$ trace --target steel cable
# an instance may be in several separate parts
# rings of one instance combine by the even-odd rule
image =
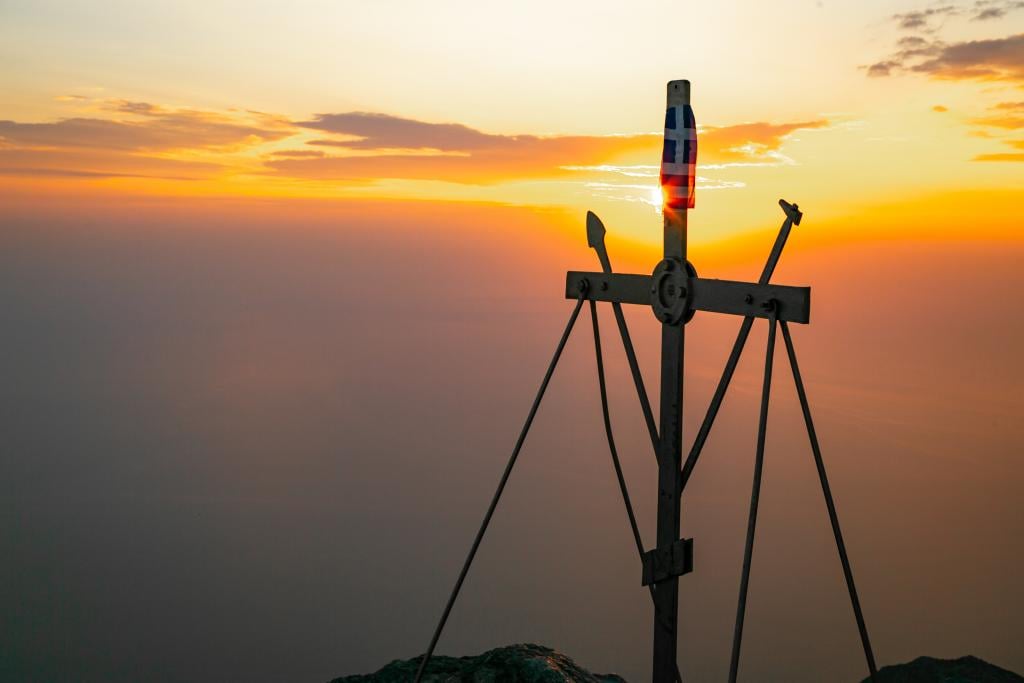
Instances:
[[[842,566],[858,629],[872,681],[876,681],[877,669],[855,585],[849,560],[839,524],[837,513],[824,465],[816,433],[811,416],[809,404],[797,361],[794,347],[787,323],[783,320],[780,325],[808,433],[817,470]]]
[[[641,537],[626,483],[623,474],[614,439],[611,425],[606,383],[596,301],[590,300],[590,308],[594,337],[598,381],[605,432],[613,465],[628,518],[638,556],[642,563],[644,551]],[[671,627],[663,615],[657,613],[657,605],[655,601],[656,616],[667,629]],[[653,602],[655,594],[655,585],[651,583],[648,587]],[[675,679],[677,683],[681,683],[681,676],[677,665],[675,673]]]
[[[777,306],[772,308],[772,316],[769,321],[769,328],[760,413],[752,492],[745,545],[744,556],[730,665],[729,683],[736,683],[737,678],[743,627],[748,589],[763,467],[765,442],[776,333]]]

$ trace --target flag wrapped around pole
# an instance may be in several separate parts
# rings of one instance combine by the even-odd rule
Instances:
[[[695,190],[697,143],[696,126],[693,111],[690,104],[679,106],[671,106],[667,108],[665,125],[663,154],[661,168],[661,182],[664,198],[664,206],[675,209],[693,208],[695,204]]]

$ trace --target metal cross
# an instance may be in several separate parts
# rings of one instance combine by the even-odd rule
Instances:
[[[564,297],[577,301],[489,506],[414,678],[418,683],[425,674],[436,645],[506,485],[555,368],[584,303],[590,303],[604,424],[610,451],[641,564],[641,583],[648,588],[654,605],[653,682],[682,681],[677,665],[678,578],[693,570],[693,541],[680,538],[681,496],[708,437],[756,317],[770,321],[752,491],[729,675],[730,683],[736,682],[763,464],[768,405],[777,326],[781,329],[868,667],[874,681],[876,667],[796,357],[788,323],[809,323],[810,288],[768,284],[794,224],[799,226],[802,215],[797,205],[778,201],[786,217],[757,283],[701,278],[687,259],[687,209],[693,206],[697,136],[691,108],[689,81],[669,81],[661,181],[664,194],[664,256],[651,275],[614,274],[604,242],[605,228],[596,215],[587,212],[587,239],[601,263],[602,272],[567,272]],[[645,553],[614,443],[605,384],[596,302],[611,303],[658,465],[658,485],[656,546]],[[698,311],[742,316],[743,320],[721,378],[686,459],[682,460],[682,432],[685,326]],[[650,305],[661,324],[661,373],[659,421],[656,425],[621,304]]]
[[[624,343],[630,338],[620,311],[621,304],[649,305],[662,325],[660,411],[657,445],[658,483],[656,547],[643,555],[643,585],[654,585],[655,618],[654,623],[653,680],[671,681],[676,679],[678,599],[678,577],[692,570],[693,539],[680,539],[681,496],[683,488],[682,429],[685,323],[697,310],[745,317],[745,327],[756,317],[796,323],[809,323],[810,288],[767,284],[783,245],[777,243],[760,282],[753,283],[701,278],[687,261],[687,208],[675,208],[667,201],[664,208],[664,257],[651,275],[613,274],[603,243],[603,226],[594,214],[588,216],[588,243],[597,250],[604,272],[567,272],[565,296],[613,303]],[[689,106],[690,82],[673,81],[668,84],[668,109]],[[779,202],[786,214],[785,234],[793,223],[799,224],[801,215],[797,207]],[[629,342],[627,346],[631,369],[636,361]],[[666,138],[675,142],[681,135],[667,130]],[[650,405],[640,385],[641,405]]]
[[[666,199],[664,207],[664,257],[651,275],[613,274],[604,241],[605,227],[593,212],[587,215],[587,242],[597,253],[603,272],[567,272],[565,298],[611,302],[658,463],[657,534],[656,548],[642,553],[642,583],[650,588],[654,605],[653,680],[657,683],[681,680],[677,665],[678,578],[693,569],[693,541],[680,538],[681,496],[709,434],[755,319],[768,318],[770,325],[753,487],[730,669],[730,681],[736,681],[759,493],[776,324],[781,326],[811,442],[870,673],[874,679],[876,669],[811,418],[787,323],[809,323],[810,288],[768,284],[793,226],[803,218],[798,206],[779,200],[785,219],[758,282],[742,282],[700,278],[687,259],[687,208],[692,207],[696,136],[691,110],[689,81],[668,82],[666,126],[662,176]],[[697,311],[743,316],[743,321],[721,379],[685,463],[682,459],[682,414],[685,326]],[[660,424],[656,427],[621,304],[649,305],[662,325]],[[640,542],[626,487],[620,476],[620,484],[638,547]],[[620,469],[605,408],[606,427],[617,473]],[[605,399],[602,363],[594,323],[603,403]],[[686,111],[690,123],[677,127],[678,112]]]

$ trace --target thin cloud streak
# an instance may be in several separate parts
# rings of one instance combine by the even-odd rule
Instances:
[[[115,114],[126,114],[128,118],[109,119],[90,117],[73,117],[47,123],[22,123],[0,119],[0,139],[10,145],[26,147],[66,148],[71,147],[126,151],[157,152],[188,150],[222,150],[264,142],[279,140],[292,134],[294,129],[281,119],[234,117],[215,112],[186,109],[168,110],[146,102],[114,101],[109,107]]]
[[[992,162],[1024,162],[1024,152],[1018,153],[1011,153],[995,153],[981,154],[974,157],[973,161]]]
[[[130,177],[172,180],[196,180],[206,178],[224,170],[224,165],[211,162],[153,156],[115,151],[73,148],[61,149],[34,149],[0,148],[0,164],[8,176],[33,176],[47,175],[54,176],[106,178]]]

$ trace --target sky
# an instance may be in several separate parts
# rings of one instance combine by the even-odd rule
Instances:
[[[658,175],[666,81],[690,79],[699,140],[696,206],[690,213],[690,256],[701,276],[755,279],[780,224],[780,196],[804,209],[774,280],[813,287],[811,325],[793,330],[879,663],[972,653],[1021,672],[1024,598],[1017,576],[1022,538],[1024,327],[1013,313],[1024,261],[1024,4],[1015,0],[667,4],[320,2],[0,2],[0,310],[4,323],[0,546],[0,674],[13,680],[326,680],[422,652],[568,312],[563,271],[596,269],[582,220],[589,209],[605,220],[612,262],[621,272],[651,272],[662,243]],[[582,319],[438,651],[463,655],[522,640],[553,645],[591,669],[649,678],[650,614],[603,439],[587,322]],[[859,680],[864,667],[790,379],[779,361],[741,673],[755,680]],[[765,333],[758,325],[683,505],[684,535],[695,538],[697,571],[681,580],[681,669],[700,681],[726,675],[748,500]],[[653,539],[655,469],[608,310],[602,310],[614,425],[645,539]],[[688,326],[685,443],[694,435],[739,321],[702,313]],[[658,327],[644,309],[629,312],[649,389],[657,388]]]

